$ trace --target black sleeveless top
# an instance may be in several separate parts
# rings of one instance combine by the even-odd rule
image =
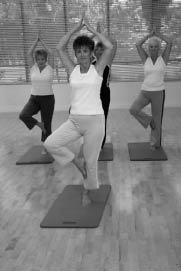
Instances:
[[[101,87],[100,94],[104,94],[105,92],[110,91],[109,85],[110,79],[110,68],[107,64],[106,66],[103,73],[103,79]],[[96,63],[96,61],[93,61],[92,64],[95,65]]]

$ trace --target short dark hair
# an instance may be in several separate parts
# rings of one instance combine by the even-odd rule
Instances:
[[[40,50],[36,50],[35,53],[35,59],[36,61],[38,56],[43,56],[47,62],[47,60],[48,54],[46,50],[42,49],[38,49]]]
[[[94,45],[95,45],[93,40],[87,36],[85,35],[80,35],[82,36],[78,36],[77,39],[76,37],[73,43],[73,49],[75,50],[83,46],[84,46],[88,47],[90,51],[94,51]]]
[[[100,48],[104,49],[104,44],[100,41],[98,42],[97,43],[95,47],[96,48],[100,47]]]

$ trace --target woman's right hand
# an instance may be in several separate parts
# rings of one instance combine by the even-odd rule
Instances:
[[[84,24],[89,32],[94,33],[92,34],[100,33],[96,31],[90,24],[87,18],[84,18]]]
[[[41,40],[40,31],[39,29],[38,31],[36,40],[37,42]]]
[[[103,32],[102,31],[100,22],[98,20],[97,25],[96,31],[99,33]]]
[[[74,31],[80,31],[84,25],[83,21],[84,21],[85,12],[83,12],[82,16],[78,23],[76,25],[74,29]]]
[[[153,26],[153,28],[151,32],[152,37],[153,36],[157,35],[157,31],[156,26]]]

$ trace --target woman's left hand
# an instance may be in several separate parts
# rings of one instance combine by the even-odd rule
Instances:
[[[92,33],[96,33],[95,32],[94,28],[90,25],[87,18],[84,18],[84,25],[88,28],[86,29]]]

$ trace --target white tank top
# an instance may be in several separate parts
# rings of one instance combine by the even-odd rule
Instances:
[[[156,61],[154,65],[152,61],[152,60],[149,56],[146,60],[144,66],[144,75],[145,77],[141,88],[142,90],[151,91],[158,91],[163,90],[165,89],[164,82],[164,77],[166,69],[166,65],[162,57],[163,56],[159,56]]]
[[[102,78],[97,72],[94,65],[90,65],[90,67],[87,73],[81,73],[80,70],[80,66],[76,65],[70,76],[71,96],[71,109],[70,113],[72,114],[81,115],[92,115],[103,114],[103,110],[101,101],[100,96],[100,90],[102,82]]]
[[[53,90],[52,86],[53,82],[53,70],[51,66],[47,64],[45,68],[40,72],[40,71],[38,66],[36,62],[32,67],[30,71],[31,80],[32,84],[31,93],[33,95],[38,95],[42,96],[47,95],[51,95],[53,94]]]

